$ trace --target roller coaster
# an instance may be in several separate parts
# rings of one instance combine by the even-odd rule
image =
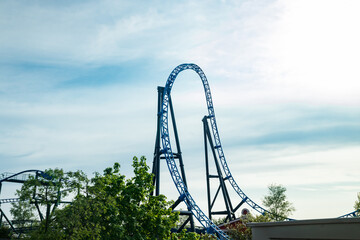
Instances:
[[[45,219],[40,208],[41,204],[36,197],[37,191],[37,186],[35,186],[33,193],[33,200],[28,199],[24,200],[19,198],[10,198],[0,199],[0,227],[6,226],[10,229],[20,237],[21,234],[31,231],[38,228],[40,222]],[[43,185],[56,184],[53,177],[49,176],[46,172],[39,170],[26,170],[18,173],[4,173],[0,174],[0,193],[1,195],[2,186],[4,182],[17,183],[24,184],[27,180],[33,179],[38,181],[38,184]],[[35,205],[40,220],[31,220],[27,219],[15,220],[11,220],[7,217],[5,213],[1,207],[2,204],[13,203],[21,202],[22,201],[27,201]],[[62,201],[61,198],[62,191],[59,190],[57,193],[57,200],[52,202],[53,206],[53,211],[59,204],[64,203],[70,203],[67,201]],[[46,206],[50,210],[46,212],[46,219],[48,219],[50,213],[51,203]]]
[[[236,182],[230,170],[225,157],[216,121],[214,108],[209,83],[204,73],[200,67],[195,64],[182,64],[176,67],[170,74],[167,80],[165,87],[158,87],[158,112],[157,131],[155,145],[153,167],[154,180],[153,181],[156,188],[156,194],[159,194],[160,172],[160,159],[165,159],[172,179],[179,194],[179,198],[172,207],[176,207],[180,202],[184,202],[189,210],[185,214],[191,212],[192,216],[189,216],[190,222],[193,215],[208,233],[215,233],[219,239],[229,239],[227,235],[214,224],[211,220],[212,214],[222,214],[227,215],[226,219],[230,220],[235,217],[234,213],[241,205],[245,203],[252,209],[263,215],[266,214],[274,215],[250,199],[239,186]],[[208,115],[203,118],[207,183],[208,207],[209,217],[201,210],[188,190],[183,162],[181,154],[181,151],[171,97],[171,90],[178,74],[186,70],[193,70],[198,74],[202,82],[207,105]],[[242,200],[235,208],[232,205],[225,182],[228,182],[235,192],[239,195]],[[223,193],[226,210],[219,212],[211,211],[220,191]],[[217,175],[213,175],[209,174],[208,148],[207,147],[209,141],[211,151],[213,155],[217,171]],[[210,196],[210,187],[209,178],[215,178],[219,179],[219,186],[214,197]],[[177,151],[173,151],[170,139],[170,133],[174,133],[175,142]],[[357,210],[339,217],[344,218],[357,216],[358,212]],[[169,125],[170,118],[171,116],[172,132]],[[178,158],[179,164],[174,160]],[[295,220],[288,218],[284,220]]]
[[[36,178],[40,176],[44,178],[45,179],[51,180],[51,177],[49,176],[44,172],[40,170],[27,170],[17,173],[8,173],[8,172],[0,174],[0,193],[1,195],[2,184],[6,182],[18,183],[22,184],[33,176]],[[20,234],[33,229],[32,224],[34,222],[31,222],[31,226],[27,227],[16,228],[15,225],[18,224],[18,221],[13,221],[8,218],[5,213],[1,208],[1,204],[18,202],[21,200],[18,198],[7,198],[5,199],[0,199],[0,226],[5,225],[9,227],[13,232]],[[3,224],[3,219],[5,220],[5,224]],[[27,220],[23,220],[27,222],[29,221]]]
[[[158,87],[157,128],[155,144],[154,157],[152,171],[154,175],[153,182],[156,191],[152,194],[160,195],[160,159],[165,159],[173,182],[178,192],[179,196],[171,208],[174,209],[182,202],[186,203],[187,211],[180,211],[181,214],[188,216],[188,218],[180,228],[181,230],[189,221],[194,231],[194,216],[208,234],[216,234],[219,239],[229,239],[229,237],[217,226],[212,222],[212,215],[225,215],[227,220],[230,221],[235,219],[235,213],[243,204],[247,204],[250,208],[263,215],[266,214],[275,215],[250,199],[239,186],[236,182],[230,170],[225,157],[216,121],[214,108],[209,83],[204,73],[200,67],[195,64],[181,64],[174,69],[170,74],[167,80],[165,87]],[[178,134],[176,124],[171,97],[171,90],[178,74],[185,70],[194,70],[199,76],[203,85],[207,105],[208,115],[203,118],[205,157],[207,184],[208,214],[207,216],[197,204],[188,190]],[[41,170],[27,170],[14,174],[6,173],[0,174],[0,194],[2,185],[5,182],[23,183],[35,174],[36,179],[38,176],[51,181],[51,177]],[[25,231],[13,228],[15,221],[11,221],[5,214],[1,208],[1,204],[17,202],[21,200],[17,198],[9,198],[5,199],[0,199],[0,227],[4,218],[6,223],[11,227],[14,232]],[[226,184],[227,182],[242,200],[234,208],[230,198]],[[220,192],[222,193],[224,203],[226,210],[217,212],[212,210]],[[209,165],[208,146],[210,146],[216,168],[216,174],[210,174],[209,169]],[[219,185],[214,197],[211,197],[210,190],[210,178],[215,178],[219,180]],[[347,218],[359,216],[359,210],[357,210],[341,216],[338,218]],[[174,134],[175,142],[175,147],[173,148],[170,141],[171,134]],[[288,218],[284,220],[295,220]],[[170,119],[172,126],[169,126]],[[177,165],[175,158],[179,162]]]
[[[250,199],[237,184],[232,175],[228,166],[220,139],[219,132],[217,127],[214,108],[209,83],[204,73],[200,67],[195,64],[181,64],[174,69],[170,74],[162,93],[160,88],[158,104],[158,127],[155,148],[153,168],[154,178],[157,194],[159,193],[159,160],[162,154],[166,160],[170,174],[180,196],[178,202],[182,201],[186,204],[188,209],[192,214],[205,229],[209,233],[216,233],[220,239],[229,239],[227,235],[214,224],[211,220],[201,209],[197,204],[188,190],[186,180],[181,154],[180,146],[177,134],[176,125],[171,98],[171,90],[178,74],[185,70],[194,70],[199,76],[203,85],[207,105],[208,115],[203,118],[205,135],[204,140],[209,139],[216,163],[221,162],[222,172],[217,164],[218,175],[216,176],[220,182],[220,186],[218,192],[222,189],[227,210],[226,212],[230,212],[229,219],[234,213],[234,209],[228,196],[224,181],[228,181],[237,194],[241,197],[242,201],[236,208],[240,207],[244,202],[261,214],[270,213]],[[171,115],[172,123],[174,130],[175,139],[178,152],[174,154],[170,140],[169,115]],[[210,123],[210,128],[212,133],[212,137],[209,136],[209,130],[208,120]],[[180,167],[177,166],[175,158],[179,159],[179,163]],[[161,138],[161,150],[158,142]],[[208,182],[208,191],[209,189],[209,180]]]

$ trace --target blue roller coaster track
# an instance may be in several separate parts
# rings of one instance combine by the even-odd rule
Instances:
[[[208,109],[209,115],[213,116],[213,121],[215,118],[210,89],[208,82],[205,75],[201,69],[197,65],[193,64],[183,64],[176,67],[171,73],[166,83],[163,94],[163,99],[161,108],[160,113],[160,126],[161,132],[162,152],[164,153],[169,170],[174,183],[179,193],[184,199],[184,201],[193,214],[200,223],[207,231],[209,233],[217,233],[220,239],[229,239],[227,235],[224,233],[207,217],[196,203],[193,198],[190,194],[181,176],[175,161],[174,155],[171,146],[170,139],[168,122],[170,94],[172,87],[177,76],[180,72],[189,69],[191,69],[198,73],[202,81],[204,86]]]
[[[181,64],[174,69],[169,76],[166,83],[163,94],[163,99],[160,113],[161,125],[161,132],[162,150],[165,156],[166,160],[171,176],[180,196],[184,196],[186,200],[185,202],[199,222],[210,232],[212,231],[217,233],[221,239],[227,239],[227,237],[202,211],[190,194],[181,176],[176,164],[170,141],[168,121],[170,95],[172,87],[176,78],[179,73],[185,70],[190,69],[196,72],[200,77],[202,81],[205,93],[208,112],[208,119],[210,119],[211,127],[217,153],[221,163],[222,168],[225,174],[225,177],[229,182],[233,188],[242,199],[246,203],[252,208],[261,214],[269,212],[250,199],[240,188],[234,179],[227,164],[221,143],[216,121],[210,88],[207,78],[201,68],[195,64]]]
[[[51,180],[51,179],[52,178],[43,171],[39,170],[35,170],[31,169],[33,170],[26,170],[15,174],[11,173],[4,173],[0,174],[0,184],[7,181],[10,182],[17,182],[22,183],[26,181],[32,173],[36,173],[34,174],[41,176],[46,179]]]
[[[182,64],[176,67],[171,73],[168,78],[162,95],[163,97],[159,114],[160,116],[160,128],[161,134],[162,152],[165,156],[166,161],[173,181],[181,197],[193,214],[203,227],[210,233],[216,233],[220,239],[228,239],[228,236],[225,234],[207,217],[196,203],[188,190],[186,184],[182,178],[175,161],[175,157],[171,146],[169,132],[169,104],[171,101],[170,93],[176,78],[181,71],[188,70],[193,70],[200,76],[204,89],[208,112],[207,118],[210,120],[211,129],[218,157],[221,163],[222,169],[225,175],[224,179],[228,180],[230,184],[237,194],[239,195],[243,202],[262,215],[271,213],[254,202],[245,194],[236,182],[231,173],[226,160],[220,138],[216,122],[215,114],[209,83],[204,73],[200,67],[195,64],[189,63],[191,64]],[[359,212],[358,210],[339,217],[342,218],[357,216]],[[295,220],[289,218],[286,220]]]

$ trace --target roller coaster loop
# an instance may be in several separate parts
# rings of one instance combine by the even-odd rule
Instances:
[[[208,109],[209,115],[213,116],[212,120],[215,120],[213,107],[209,85],[205,75],[201,69],[197,65],[193,64],[183,64],[176,67],[171,73],[166,83],[163,94],[162,105],[160,111],[160,125],[161,133],[162,151],[165,156],[166,161],[172,178],[175,185],[180,195],[184,197],[184,201],[189,209],[200,223],[207,231],[209,233],[216,233],[220,239],[229,239],[227,235],[221,230],[207,217],[196,203],[188,191],[185,183],[181,176],[175,161],[173,152],[171,146],[170,140],[168,123],[169,107],[170,95],[171,89],[177,76],[180,72],[185,70],[190,69],[194,70],[200,77],[202,81],[204,86]]]
[[[209,231],[215,231],[222,239],[223,234],[200,209],[198,205],[197,205],[188,191],[186,185],[182,179],[174,159],[174,155],[172,151],[169,134],[168,121],[169,108],[168,104],[170,100],[170,95],[172,87],[177,76],[180,72],[189,69],[194,70],[200,77],[202,81],[205,93],[208,111],[208,118],[210,122],[216,150],[226,178],[234,189],[243,200],[246,203],[252,208],[262,214],[269,212],[258,205],[249,198],[240,188],[233,178],[226,161],[217,127],[209,83],[204,73],[200,67],[195,64],[181,64],[174,69],[169,76],[166,83],[163,94],[163,99],[160,113],[161,125],[161,130],[162,150],[165,156],[171,176],[180,195],[184,195],[186,199],[186,203],[200,223]]]
[[[266,210],[254,202],[243,192],[234,179],[227,164],[221,143],[219,134],[216,122],[215,113],[213,105],[212,98],[208,81],[204,73],[198,65],[194,64],[181,64],[174,69],[170,75],[168,79],[164,90],[163,97],[162,113],[161,121],[162,139],[164,150],[171,150],[170,142],[168,134],[167,119],[168,114],[167,111],[167,105],[169,96],[175,79],[180,72],[187,69],[191,69],[195,71],[200,77],[202,81],[205,93],[208,111],[208,119],[210,119],[211,128],[214,140],[214,144],[225,175],[224,177],[227,179],[233,188],[242,199],[252,208],[261,214],[270,213]],[[169,156],[170,159],[172,154],[168,154],[165,156]]]

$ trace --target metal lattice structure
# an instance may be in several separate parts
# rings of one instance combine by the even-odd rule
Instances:
[[[352,212],[346,214],[339,217],[337,218],[349,218],[356,217],[360,217],[360,210],[359,209]]]
[[[213,215],[225,215],[225,221],[229,222],[236,219],[235,213],[244,202],[242,201],[234,208],[227,189],[225,182],[227,179],[223,177],[223,175],[217,156],[216,151],[210,131],[207,117],[205,116],[202,120],[203,124],[204,136],[205,163],[206,171],[207,193],[208,203],[208,215],[211,220]],[[219,192],[223,197],[223,202],[226,210],[220,211],[214,211],[214,207],[215,203],[221,201],[219,197]],[[214,163],[216,168],[215,174],[210,174],[209,160],[209,156],[208,149],[210,148],[213,158]],[[211,195],[211,179],[218,179],[218,185],[217,190],[213,198]]]
[[[32,175],[35,178],[41,177],[44,179],[52,181],[52,177],[47,174],[43,171],[39,170],[35,170],[31,169],[33,170],[28,170],[22,171],[18,173],[8,173],[8,172],[0,174],[0,193],[1,195],[2,184],[6,182],[23,184],[23,183],[31,178]],[[22,221],[27,223],[31,222],[30,226],[26,227],[15,227],[14,224],[18,224],[20,221],[14,221],[9,219],[1,208],[1,204],[14,203],[22,201],[18,198],[8,198],[4,199],[0,199],[0,226],[8,226],[15,233],[19,234],[18,236],[25,232],[33,230],[36,228],[33,224],[34,221],[30,221],[26,219]],[[43,217],[40,211],[37,201],[33,202],[37,208],[40,218],[40,220],[43,220]],[[35,221],[36,224],[41,221]],[[3,224],[3,219],[5,220]]]
[[[20,198],[9,198],[5,199],[0,199],[0,205],[6,203],[13,203],[21,201],[20,200]]]
[[[27,180],[28,180],[31,175],[32,177],[32,174],[38,175],[43,177],[43,178],[51,180],[51,177],[47,175],[44,171],[39,170],[35,170],[31,169],[33,170],[28,170],[22,171],[18,173],[8,173],[8,172],[0,174],[0,183],[5,182],[12,182],[23,183]]]
[[[196,64],[182,64],[175,68],[170,75],[165,86],[162,98],[162,103],[159,114],[160,118],[161,141],[162,147],[161,151],[164,155],[173,181],[180,195],[193,215],[206,230],[209,233],[216,233],[220,239],[229,239],[227,235],[219,228],[207,217],[196,203],[192,196],[191,196],[176,164],[170,141],[169,126],[169,118],[170,110],[169,103],[171,99],[170,95],[172,87],[177,76],[180,72],[189,69],[194,70],[201,77],[205,91],[209,115],[215,120],[215,117],[209,85],[205,75],[201,69]]]
[[[204,73],[200,67],[195,64],[181,64],[173,70],[167,80],[163,95],[163,101],[160,113],[161,117],[161,137],[164,151],[171,175],[177,187],[182,193],[185,192],[185,186],[181,180],[180,173],[179,175],[175,164],[170,142],[168,126],[168,106],[171,90],[177,75],[184,70],[190,69],[196,72],[200,77],[202,81],[204,89],[208,111],[208,117],[210,124],[210,129],[211,127],[215,148],[223,170],[224,176],[228,181],[238,195],[253,209],[262,214],[269,213],[268,211],[257,204],[248,197],[242,190],[236,182],[231,173],[226,160],[221,142],[216,122],[215,114],[209,83]]]

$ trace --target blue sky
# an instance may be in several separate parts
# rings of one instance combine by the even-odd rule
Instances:
[[[267,185],[278,182],[287,188],[289,200],[293,202],[297,210],[293,216],[295,218],[335,217],[352,211],[357,192],[360,191],[360,75],[358,64],[360,59],[359,4],[354,1],[0,1],[0,172],[15,172],[23,170],[62,167],[66,170],[82,169],[90,174],[120,161],[125,174],[131,175],[131,157],[145,155],[151,165],[156,131],[157,86],[163,86],[171,70],[181,63],[197,63],[204,71],[210,83],[223,148],[235,180],[252,199],[259,203],[267,192]],[[172,92],[187,173],[192,182],[188,185],[199,205],[205,205],[201,119],[207,112],[200,79],[193,72],[184,72],[177,79]],[[176,195],[170,183],[164,187],[170,198]],[[162,169],[165,180],[167,173],[165,164]]]

